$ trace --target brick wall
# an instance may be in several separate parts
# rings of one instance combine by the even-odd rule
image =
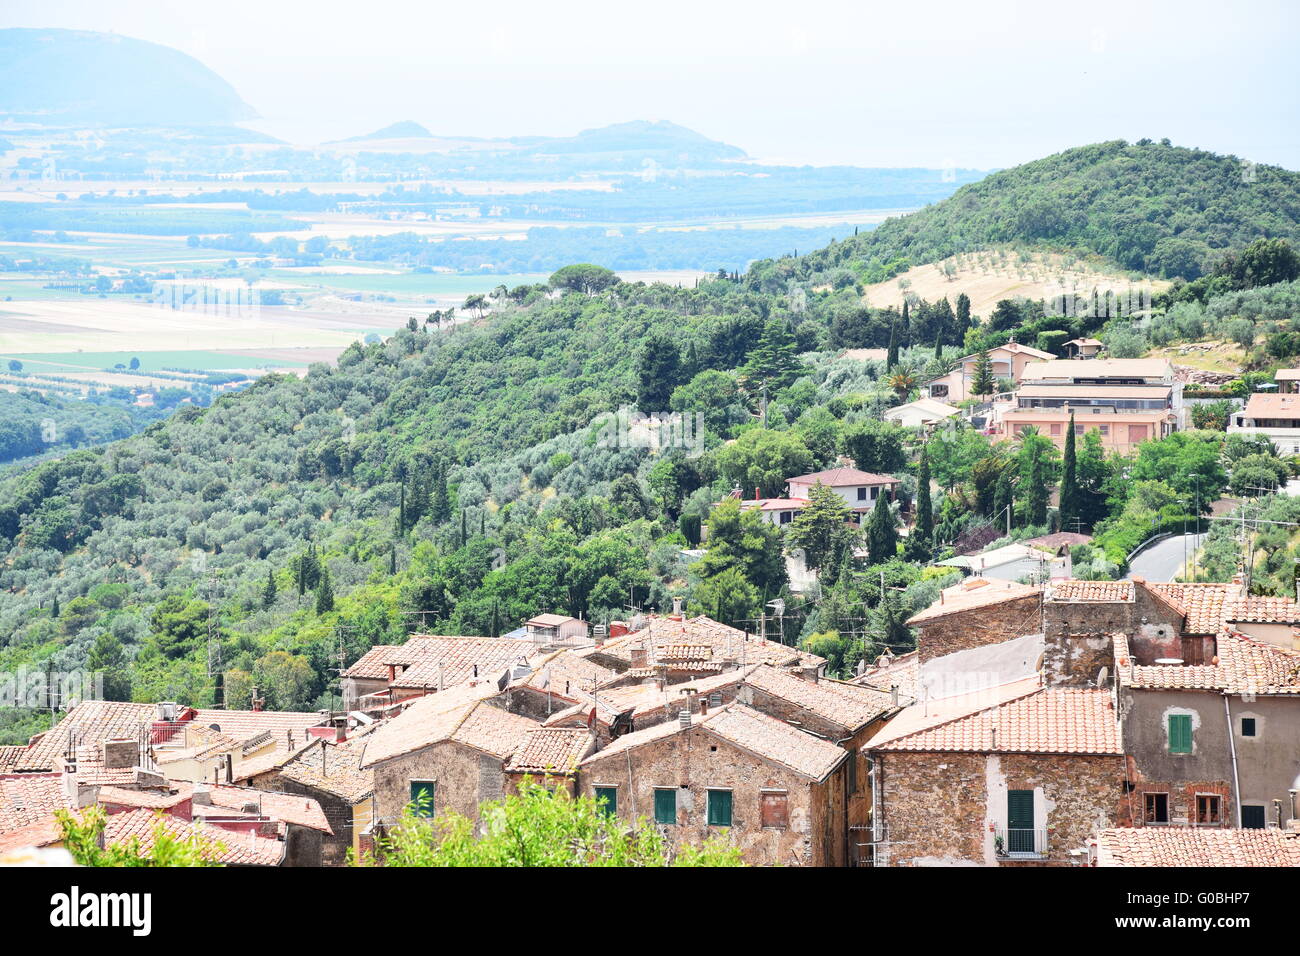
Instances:
[[[1030,634],[1040,633],[1041,627],[1041,595],[1031,594],[1023,597],[987,606],[958,611],[924,622],[917,626],[918,636],[917,640],[918,658],[923,662],[961,650],[1000,643]]]

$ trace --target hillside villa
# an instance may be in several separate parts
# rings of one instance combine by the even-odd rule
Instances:
[[[1003,440],[1012,440],[1032,426],[1063,449],[1070,416],[1074,414],[1076,437],[1097,430],[1105,451],[1129,454],[1143,441],[1166,437],[1183,425],[1182,385],[1174,380],[1173,366],[1164,359],[1094,359],[1086,360],[1055,360],[1032,364],[1026,370],[1011,407],[1001,413],[995,432]]]
[[[811,490],[814,485],[820,484],[836,492],[852,512],[851,520],[856,524],[861,523],[863,516],[871,511],[880,495],[884,493],[893,498],[899,485],[899,479],[893,476],[865,472],[851,467],[843,466],[787,479],[787,497],[742,499],[740,505],[742,509],[759,509],[770,523],[780,525],[789,524],[801,509],[808,505]],[[739,492],[733,492],[733,497],[738,497]]]
[[[959,360],[958,367],[951,372],[926,384],[924,388],[927,396],[932,399],[951,404],[967,400],[975,397],[972,389],[981,353],[974,353]],[[1049,353],[1011,341],[988,352],[994,379],[1009,379],[1017,383],[1021,381],[1025,368],[1033,363],[1048,361],[1057,358]]]
[[[1268,438],[1278,449],[1279,453],[1285,455],[1300,454],[1300,393],[1274,394],[1255,393],[1250,396],[1244,409],[1233,411],[1229,418],[1228,433],[1258,435]],[[1278,375],[1279,382],[1283,381],[1281,371]]]

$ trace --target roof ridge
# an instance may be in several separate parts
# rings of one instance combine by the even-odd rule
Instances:
[[[1006,699],[995,704],[952,717],[935,724],[930,724],[899,736],[886,740],[883,745],[891,745],[899,741],[904,740],[922,733],[929,733],[959,721],[970,719],[1050,689],[1047,685],[1041,685],[1025,692]],[[1076,688],[1060,687],[1054,689],[1065,690],[1080,690],[1086,688]],[[918,703],[911,706],[919,706]]]

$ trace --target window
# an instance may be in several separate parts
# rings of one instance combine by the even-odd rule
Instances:
[[[1168,808],[1168,793],[1145,793],[1144,798],[1144,822],[1148,824],[1165,824],[1169,823]]]
[[[857,500],[862,501],[866,500],[868,496],[868,489],[865,487],[857,487]]]
[[[654,812],[656,824],[673,825],[677,824],[677,794],[675,789],[667,788],[656,788],[654,792]]]
[[[784,791],[764,790],[761,794],[761,826],[765,828],[784,829],[788,828],[788,793]]]
[[[1263,805],[1241,805],[1241,811],[1242,827],[1250,829],[1264,829],[1266,825],[1265,809]]]
[[[415,804],[415,812],[417,816],[430,817],[435,816],[435,805],[436,781],[430,780],[410,780],[410,797],[411,803]]]
[[[1256,718],[1242,718],[1241,723],[1241,736],[1246,737],[1255,737],[1257,734]]]
[[[732,826],[732,791],[711,789],[707,791],[707,825],[728,827]]]
[[[1059,423],[1052,423],[1050,426],[1050,435],[1055,436],[1061,435],[1062,431],[1062,425]]]
[[[1098,426],[1099,430],[1101,436],[1109,436],[1110,430],[1110,426],[1106,424],[1102,424]]]
[[[1196,824],[1218,824],[1222,823],[1221,810],[1221,798],[1217,795],[1197,794],[1196,799]]]
[[[617,812],[617,787],[605,787],[597,786],[595,789],[595,799],[607,815],[614,816]]]
[[[1034,790],[1016,790],[1008,789],[1007,794],[1007,850],[1011,853],[1033,853],[1035,849],[1035,833]]]
[[[1191,714],[1171,714],[1168,718],[1168,749],[1170,754],[1189,754],[1193,752],[1192,722]]]

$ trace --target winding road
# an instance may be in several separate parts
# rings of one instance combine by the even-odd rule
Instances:
[[[1148,548],[1134,558],[1125,577],[1130,578],[1136,575],[1153,582],[1168,582],[1184,571],[1185,563],[1196,548],[1201,544],[1205,537],[1205,533],[1197,534],[1177,535],[1158,542]]]

